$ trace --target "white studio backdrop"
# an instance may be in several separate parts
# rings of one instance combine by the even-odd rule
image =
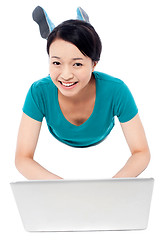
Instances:
[[[1,190],[0,209],[1,234],[7,239],[11,236],[16,238],[31,239],[63,239],[67,237],[71,239],[91,238],[93,239],[102,238],[100,239],[123,237],[123,239],[151,239],[152,235],[156,236],[155,239],[159,239],[160,234],[158,227],[157,217],[160,213],[159,201],[160,199],[160,182],[159,171],[160,167],[159,142],[160,128],[159,124],[160,116],[160,96],[159,92],[160,72],[159,68],[160,62],[160,36],[159,31],[160,27],[159,0],[101,0],[97,1],[75,0],[62,1],[46,0],[22,1],[18,0],[10,1],[6,0],[1,7],[0,23],[1,25],[1,42],[0,46],[1,58],[1,67],[0,104],[1,113],[0,124],[1,154],[0,183]],[[12,181],[16,181],[25,180],[16,169],[14,163],[14,158],[18,129],[22,112],[22,108],[28,89],[33,82],[48,75],[48,58],[46,50],[46,41],[40,37],[38,26],[32,19],[32,11],[38,5],[42,6],[56,25],[68,19],[76,19],[76,9],[79,5],[88,13],[91,23],[101,37],[103,49],[101,59],[96,69],[121,79],[128,85],[136,101],[141,119],[145,129],[152,156],[150,165],[139,177],[155,177],[155,184],[152,202],[148,229],[143,231],[119,232],[98,232],[64,233],[29,233],[24,230],[19,215],[9,184]],[[47,128],[45,120],[43,122],[39,140],[35,156],[35,160],[54,173],[68,179],[84,178],[88,179],[95,178],[111,178],[124,164],[127,160],[130,153],[121,130],[118,120],[116,118],[116,125],[107,139],[97,146],[84,149],[78,149],[70,147],[59,142],[51,136]]]

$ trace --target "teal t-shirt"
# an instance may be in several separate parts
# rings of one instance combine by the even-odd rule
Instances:
[[[62,142],[71,146],[78,147],[86,147],[94,145],[100,142],[109,134],[112,129],[114,125],[114,117],[117,116],[120,122],[123,123],[128,121],[132,119],[138,112],[138,110],[133,97],[130,91],[124,82],[119,79],[113,77],[109,75],[96,71],[92,74],[94,74],[96,82],[96,96],[95,105],[92,113],[90,117],[81,126],[77,126],[69,122],[64,116],[60,108],[58,100],[58,90],[49,75],[48,76],[40,80],[33,83],[28,92],[23,108],[23,112],[32,118],[36,120],[41,122],[43,119],[45,117],[50,133],[57,139]]]

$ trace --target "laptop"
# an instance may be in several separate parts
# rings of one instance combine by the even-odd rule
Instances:
[[[43,181],[39,180],[15,182],[10,183],[23,224],[26,231],[96,231],[119,230],[138,230],[147,228],[149,216],[154,180],[153,178],[111,178],[113,179],[83,180],[47,180]]]

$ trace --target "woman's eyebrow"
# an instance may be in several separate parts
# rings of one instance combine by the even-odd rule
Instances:
[[[72,60],[75,60],[73,61],[78,60],[85,60],[82,58],[76,57],[78,58],[72,58]],[[56,56],[52,56],[51,58],[62,59],[60,57]]]
[[[61,58],[57,56],[53,56],[50,58],[55,58],[59,59]]]
[[[83,60],[83,58],[73,58],[73,60]]]

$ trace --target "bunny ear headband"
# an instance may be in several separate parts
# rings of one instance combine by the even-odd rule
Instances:
[[[37,6],[34,10],[32,14],[33,20],[39,25],[40,33],[42,38],[47,39],[49,35],[55,27],[55,26],[52,22],[43,8],[39,6]],[[77,18],[78,20],[82,20],[88,22],[89,22],[89,18],[86,12],[80,7],[78,7],[77,10]]]

